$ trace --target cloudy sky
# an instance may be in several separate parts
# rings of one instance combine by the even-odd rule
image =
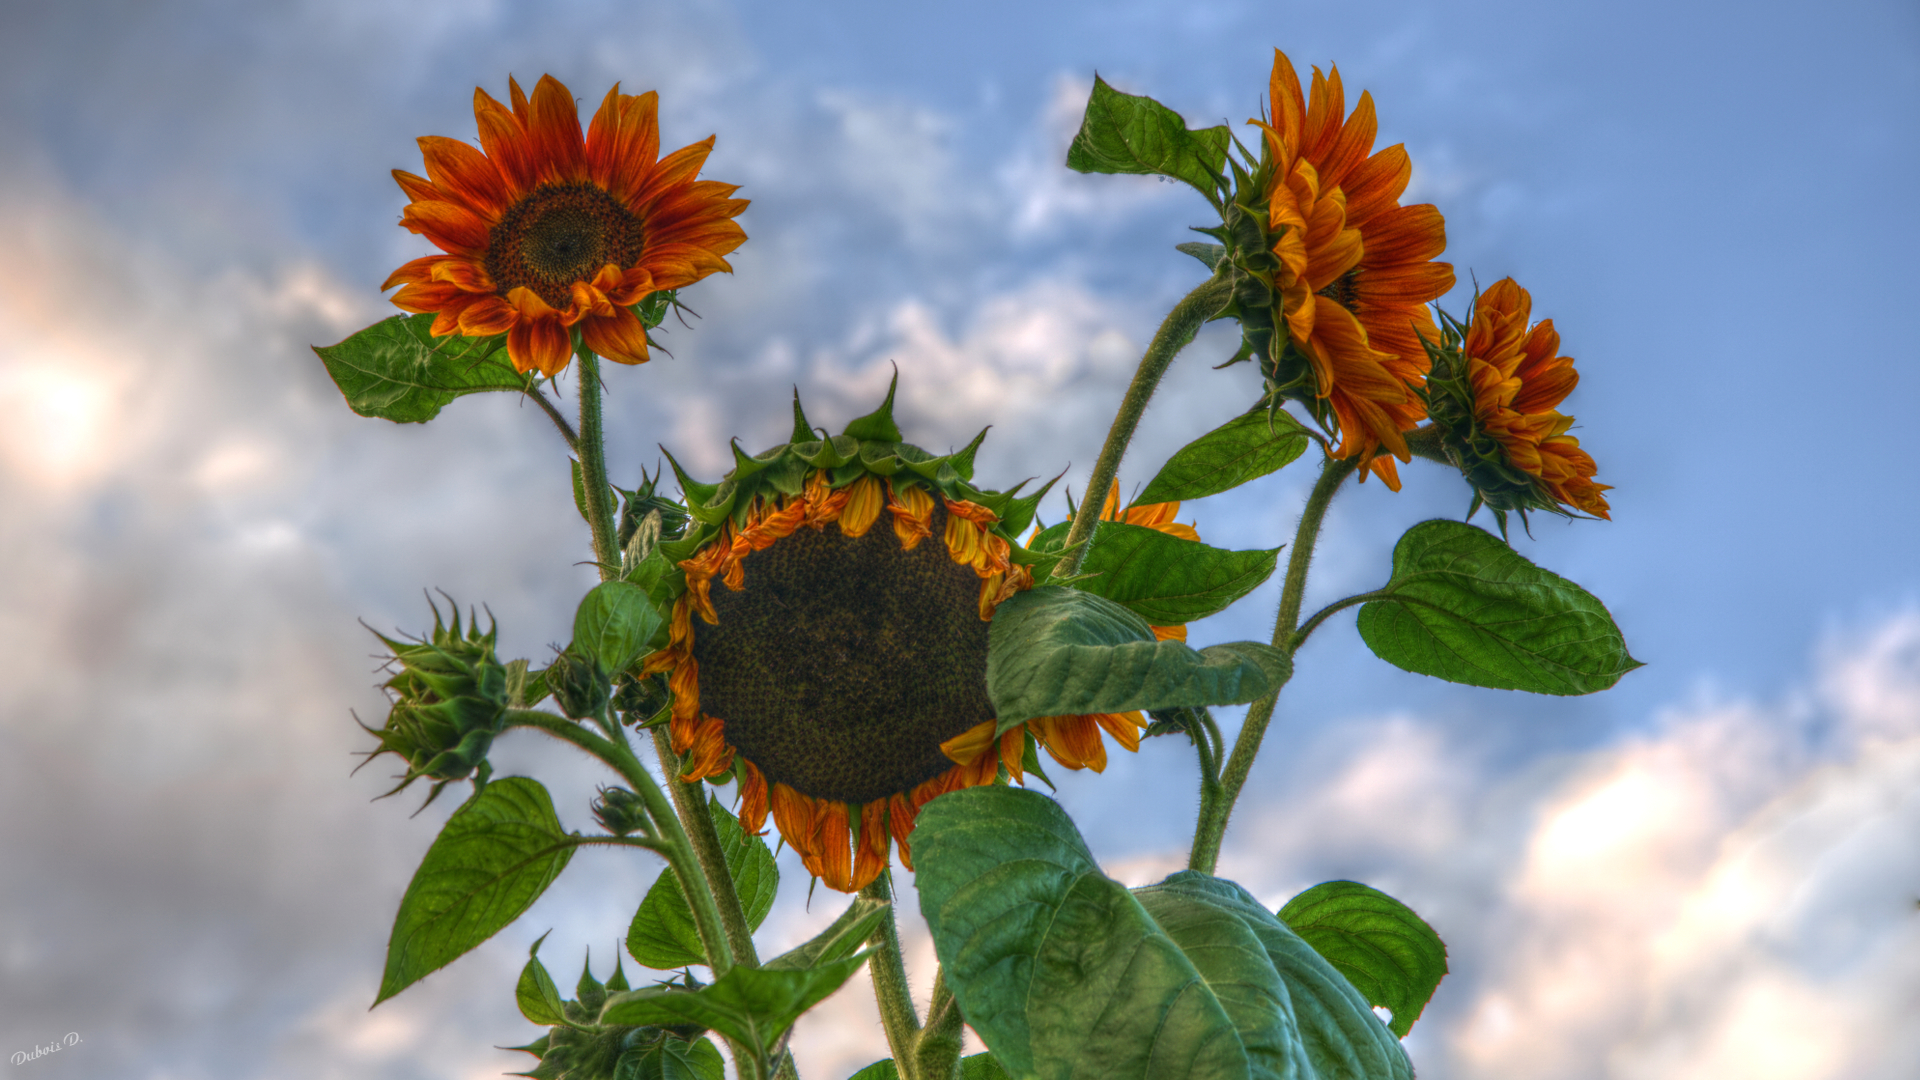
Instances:
[[[1920,17],[1910,3],[1161,3],[788,4],[758,0],[542,4],[453,0],[0,5],[0,684],[0,1058],[77,1035],[60,1053],[6,1068],[21,1078],[487,1078],[532,1061],[494,1049],[536,1034],[511,1005],[512,978],[535,936],[556,973],[591,953],[602,976],[655,866],[588,852],[520,924],[371,1013],[391,913],[453,800],[410,819],[414,797],[378,802],[380,767],[349,777],[363,719],[381,716],[368,625],[422,630],[425,586],[492,607],[507,655],[544,657],[590,578],[561,445],[538,413],[507,398],[461,400],[430,425],[401,427],[350,415],[310,351],[390,312],[376,286],[423,243],[394,226],[403,200],[387,170],[418,167],[416,135],[472,137],[471,90],[554,73],[591,103],[612,83],[659,91],[667,146],[719,134],[707,173],[753,199],[735,272],[689,291],[701,321],[666,337],[674,358],[611,374],[614,478],[630,483],[662,443],[713,478],[734,435],[751,447],[783,437],[796,384],[821,425],[868,411],[899,364],[904,427],[937,450],[994,425],[979,462],[984,483],[1089,467],[1134,361],[1161,315],[1201,274],[1171,247],[1206,219],[1196,194],[1145,178],[1078,177],[1059,165],[1094,73],[1211,124],[1256,112],[1274,45],[1374,93],[1384,144],[1407,143],[1417,197],[1441,206],[1461,281],[1517,275],[1585,374],[1568,406],[1613,493],[1614,523],[1540,523],[1518,548],[1606,599],[1646,668],[1592,699],[1543,699],[1424,681],[1375,661],[1338,618],[1304,650],[1220,867],[1273,905],[1324,878],[1365,879],[1414,905],[1450,942],[1453,970],[1407,1044],[1423,1077],[1552,1080],[1911,1078],[1920,1063],[1920,665],[1920,492],[1904,459],[1920,377],[1911,312],[1920,224]],[[1061,792],[1112,874],[1143,884],[1180,865],[1194,805],[1188,752],[1164,739]],[[1397,496],[1369,483],[1335,504],[1308,605],[1373,587],[1405,526],[1466,509],[1459,478],[1417,463]],[[1243,409],[1257,388],[1214,329],[1175,366],[1124,471],[1141,480],[1173,449]],[[1283,543],[1311,474],[1300,466],[1188,509],[1210,541],[1239,548]],[[859,983],[804,1020],[795,1040],[805,1076],[833,1080],[886,1052]],[[597,772],[531,738],[504,740],[495,763],[543,777],[578,828]],[[766,947],[793,945],[835,913],[791,864]],[[1195,629],[1196,643],[1266,636],[1276,588]],[[909,926],[910,965],[925,994],[932,950]]]

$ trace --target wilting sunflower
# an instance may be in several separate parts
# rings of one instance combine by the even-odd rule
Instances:
[[[557,79],[543,75],[530,98],[510,79],[510,109],[476,88],[474,107],[482,149],[450,138],[420,138],[427,178],[397,169],[393,175],[410,199],[401,226],[427,238],[446,253],[415,259],[395,271],[381,288],[402,287],[391,300],[405,311],[436,314],[434,335],[507,336],[508,353],[516,369],[554,376],[570,362],[573,328],[593,352],[624,364],[640,364],[650,358],[645,326],[632,308],[653,292],[680,288],[731,266],[723,258],[747,238],[734,219],[749,203],[731,198],[738,185],[695,180],[714,144],[713,136],[660,158],[656,94],[626,95],[612,87],[583,136],[573,96]]]
[[[1398,201],[1411,178],[1411,164],[1402,144],[1372,152],[1377,125],[1371,95],[1363,91],[1351,116],[1345,114],[1343,86],[1336,67],[1326,77],[1315,67],[1309,101],[1286,55],[1277,49],[1270,79],[1270,122],[1252,121],[1263,128],[1270,167],[1267,225],[1280,267],[1274,283],[1280,296],[1276,318],[1312,375],[1277,362],[1276,385],[1300,387],[1299,397],[1341,440],[1335,456],[1362,455],[1393,490],[1400,486],[1394,461],[1375,454],[1383,447],[1401,460],[1410,459],[1404,437],[1425,415],[1413,388],[1424,376],[1428,362],[1420,341],[1435,330],[1426,304],[1447,292],[1455,282],[1451,264],[1433,261],[1445,248],[1444,220],[1433,205],[1400,206]],[[1286,350],[1274,348],[1276,362]]]
[[[736,449],[736,469],[717,487],[680,476],[697,529],[660,547],[656,595],[673,596],[667,643],[644,661],[645,671],[669,675],[672,742],[687,780],[732,776],[739,781],[741,823],[751,831],[763,830],[768,814],[810,872],[838,891],[856,891],[886,868],[892,843],[911,869],[908,841],[918,809],[939,794],[1006,778],[1021,782],[1041,746],[1068,767],[1104,767],[1103,730],[1133,750],[1146,723],[1137,713],[1036,718],[999,734],[986,680],[990,620],[1001,601],[1032,586],[1035,557],[1012,539],[1031,519],[1040,497],[982,491],[969,484],[978,439],[957,454],[937,457],[902,441],[891,417],[892,392],[880,410],[829,439],[814,433],[797,407],[794,441],[750,458]]]
[[[1543,509],[1561,513],[1569,506],[1605,519],[1611,516],[1603,492],[1612,488],[1594,481],[1597,465],[1568,432],[1574,421],[1557,409],[1579,381],[1571,358],[1559,355],[1560,339],[1550,319],[1529,327],[1531,299],[1527,291],[1506,277],[1475,298],[1466,328],[1443,314],[1448,326],[1429,346],[1433,367],[1424,392],[1446,456],[1461,469],[1475,489],[1476,507],[1484,502],[1505,524],[1505,511]]]

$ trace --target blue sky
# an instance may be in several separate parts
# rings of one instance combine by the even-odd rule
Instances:
[[[361,742],[347,712],[378,717],[368,624],[419,629],[426,585],[493,608],[510,655],[544,656],[589,580],[560,447],[539,416],[506,400],[462,400],[424,428],[352,417],[307,350],[387,314],[377,284],[423,243],[393,225],[403,201],[387,170],[418,167],[415,135],[472,137],[471,90],[554,73],[590,103],[612,82],[658,91],[668,146],[719,135],[707,172],[753,199],[735,272],[689,291],[702,320],[666,339],[675,356],[612,378],[615,479],[630,481],[663,443],[710,478],[726,466],[726,441],[777,442],[796,384],[822,425],[867,412],[899,363],[904,427],[930,448],[961,444],[988,423],[983,482],[1087,471],[1140,347],[1200,269],[1173,249],[1207,209],[1190,191],[1144,178],[1078,177],[1059,165],[1094,72],[1209,124],[1256,113],[1274,45],[1375,95],[1383,144],[1407,143],[1417,198],[1440,206],[1461,281],[1519,277],[1584,374],[1569,404],[1614,503],[1613,523],[1540,522],[1520,550],[1606,599],[1646,667],[1606,694],[1573,701],[1455,688],[1377,662],[1337,618],[1305,650],[1222,866],[1272,902],[1327,876],[1362,877],[1415,903],[1453,944],[1454,972],[1408,1044],[1424,1077],[1912,1076],[1920,1045],[1889,1010],[1920,992],[1920,858],[1920,573],[1910,555],[1920,499],[1903,458],[1920,371],[1907,321],[1920,228],[1920,18],[1910,4],[1017,4],[447,3],[5,5],[0,30],[0,547],[0,986],[0,1056],[78,1031],[79,1045],[18,1069],[42,1076],[477,1076],[520,1066],[491,1047],[529,1036],[508,995],[523,946],[550,925],[549,957],[606,956],[654,868],[582,860],[553,896],[497,941],[369,1015],[391,909],[444,812],[367,801],[379,778],[345,775]],[[1144,884],[1173,865],[1191,822],[1191,766],[1176,746],[1153,744],[1100,777],[1074,776],[1061,795],[1115,872]],[[1467,506],[1458,478],[1416,463],[1399,495],[1368,483],[1334,507],[1308,605],[1374,586],[1402,528]],[[1176,365],[1123,471],[1141,481],[1175,448],[1243,409],[1257,388],[1215,328]],[[1309,475],[1300,467],[1187,508],[1210,542],[1247,548],[1285,542]],[[856,987],[804,1024],[796,1040],[809,1076],[839,1077],[885,1051]],[[499,760],[584,792],[598,777],[546,747],[509,740]],[[1196,642],[1265,637],[1276,589],[1194,629]],[[793,867],[768,937],[790,942],[827,916]]]

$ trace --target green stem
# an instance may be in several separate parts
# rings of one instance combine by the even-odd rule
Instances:
[[[1291,655],[1310,562],[1327,509],[1342,483],[1361,465],[1359,456],[1327,460],[1302,512],[1290,557],[1271,645]],[[1211,808],[1205,807],[1197,827],[1189,865],[1192,869],[1211,874],[1217,864],[1222,839],[1236,800],[1244,785],[1271,718],[1281,687],[1277,685],[1270,693],[1253,703],[1221,775],[1222,795]]]
[[[1218,759],[1222,747],[1216,741],[1219,735],[1210,718],[1201,727],[1201,717],[1206,714],[1203,708],[1189,709],[1193,724],[1192,735],[1197,754],[1200,774],[1200,800],[1199,821],[1205,823],[1221,815],[1219,810],[1224,792],[1219,776]],[[1194,862],[1190,856],[1190,869],[1203,869]],[[1196,840],[1195,851],[1196,857],[1200,849]]]
[[[573,721],[539,710],[508,710],[507,725],[536,728],[579,747],[613,768],[642,799],[659,835],[664,855],[679,881],[694,916],[696,927],[716,978],[733,966],[733,957],[713,895],[686,832],[665,794],[623,740],[612,741]]]
[[[533,399],[555,425],[571,451],[579,453],[579,439],[572,427],[554,405],[536,385],[525,391],[527,396]]]
[[[615,575],[620,565],[620,555],[613,522],[613,508],[605,461],[598,357],[582,344],[576,351],[580,406],[579,434],[575,446],[581,469],[581,481],[596,561],[605,580]]]
[[[678,779],[679,763],[665,725],[652,729],[653,742],[663,767],[669,774],[668,791],[686,829],[692,849],[713,889],[718,915],[736,962],[747,967],[759,967],[751,930],[742,907],[713,822],[698,782],[684,783]]]
[[[1232,296],[1232,284],[1228,277],[1216,275],[1200,285],[1173,307],[1149,345],[1115,417],[1065,541],[1067,554],[1053,573],[1061,578],[1078,572],[1099,517],[1121,461],[1154,392],[1173,359],[1192,340],[1200,326],[1219,312]]]
[[[1359,594],[1342,599],[1326,606],[1307,620],[1291,637],[1288,652],[1295,652],[1301,647],[1319,625],[1332,615],[1351,607],[1387,597],[1391,594],[1386,590],[1377,590],[1367,593]]]
[[[915,1071],[915,1046],[921,1029],[919,1019],[911,999],[898,938],[894,912],[892,906],[868,942],[874,949],[869,964],[876,1000],[893,1057],[902,1080],[922,1080]],[[890,871],[886,871],[859,892],[861,896],[893,902]]]
[[[917,1037],[914,1055],[914,1071],[919,1080],[955,1080],[958,1076],[959,1064],[963,1043],[963,1018],[957,1002],[941,971],[937,972],[926,1024]]]

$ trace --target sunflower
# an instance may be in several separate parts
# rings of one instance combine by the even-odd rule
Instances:
[[[763,832],[768,815],[811,873],[841,892],[860,890],[888,866],[892,844],[911,870],[909,839],[919,808],[944,792],[1008,780],[1023,783],[1040,747],[1068,768],[1105,767],[1103,731],[1131,751],[1147,723],[1138,713],[1040,717],[1000,732],[985,678],[991,617],[1001,601],[1032,586],[1035,558],[1011,538],[1030,521],[1039,497],[979,491],[968,483],[976,441],[960,453],[938,458],[902,441],[890,417],[891,394],[880,412],[849,425],[846,434],[823,440],[798,416],[793,442],[751,457],[736,451],[738,467],[717,487],[681,478],[699,529],[662,549],[661,580],[673,598],[665,644],[643,662],[646,673],[665,673],[672,698],[669,725],[683,780],[736,778],[744,828]]]
[[[1451,264],[1433,261],[1445,248],[1444,220],[1433,205],[1400,206],[1398,202],[1411,177],[1411,164],[1402,144],[1372,153],[1377,124],[1371,95],[1363,91],[1351,116],[1345,114],[1343,85],[1336,67],[1326,77],[1315,67],[1308,101],[1287,56],[1277,49],[1270,79],[1270,122],[1252,121],[1263,128],[1269,164],[1266,223],[1280,267],[1274,283],[1279,296],[1275,318],[1286,326],[1290,342],[1311,370],[1309,409],[1342,438],[1335,456],[1361,455],[1393,490],[1401,487],[1393,460],[1376,454],[1383,447],[1404,462],[1410,458],[1404,437],[1425,415],[1414,390],[1428,368],[1421,337],[1435,332],[1427,306],[1455,283]]]
[[[658,159],[657,94],[623,95],[617,84],[609,91],[583,136],[573,95],[557,79],[543,75],[530,98],[510,79],[510,109],[476,88],[474,107],[482,150],[443,136],[420,138],[427,178],[398,169],[392,173],[410,200],[400,223],[446,253],[418,258],[397,269],[381,287],[403,286],[391,301],[406,311],[437,314],[433,334],[487,337],[504,333],[515,369],[553,376],[565,368],[572,353],[572,329],[593,352],[624,364],[640,364],[650,358],[646,327],[631,308],[653,292],[677,289],[730,267],[724,258],[747,238],[734,219],[749,202],[730,198],[738,186],[695,179],[715,143],[712,136]]]
[[[1607,520],[1610,509],[1603,493],[1611,487],[1594,481],[1597,465],[1568,432],[1574,421],[1557,409],[1579,381],[1572,358],[1559,355],[1560,339],[1550,319],[1530,326],[1531,298],[1528,291],[1506,277],[1475,298],[1465,330],[1449,318],[1446,333],[1429,349],[1434,367],[1425,391],[1447,457],[1462,469],[1476,490],[1476,506],[1484,501],[1504,521],[1505,510],[1545,509],[1563,513],[1568,506]]]

